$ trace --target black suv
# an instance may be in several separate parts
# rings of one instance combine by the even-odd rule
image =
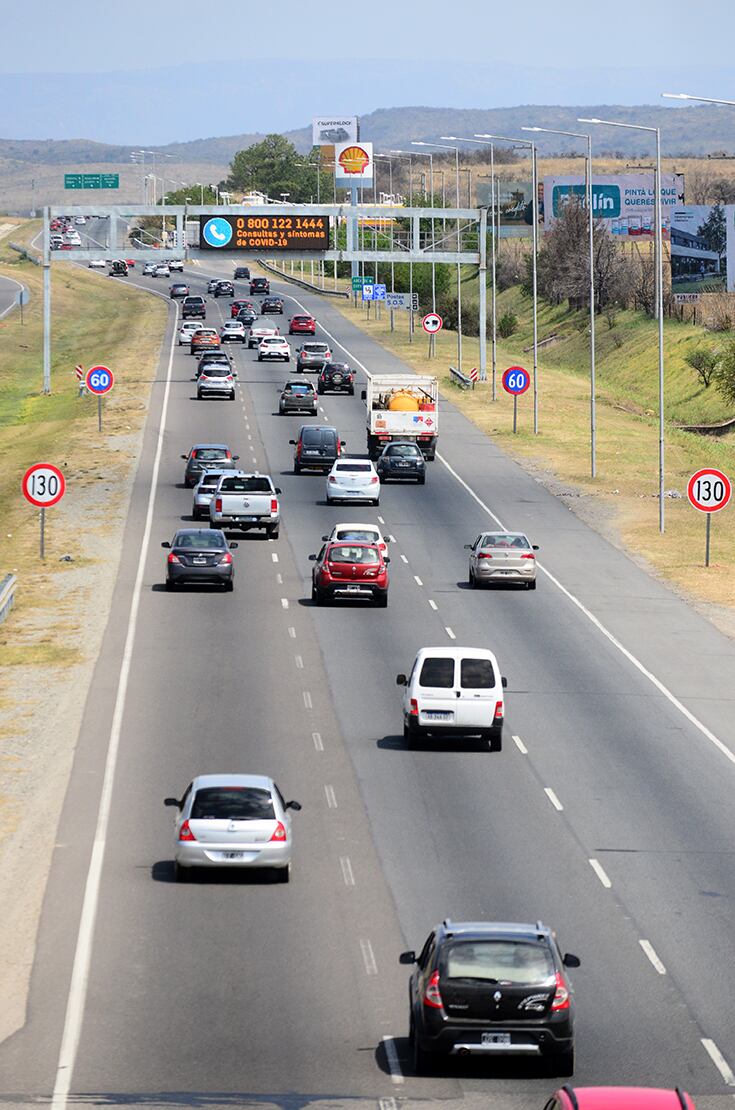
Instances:
[[[193,318],[197,318],[206,319],[206,304],[205,299],[201,296],[189,296],[184,299],[182,306],[182,319]]]
[[[289,441],[295,448],[293,468],[295,475],[306,469],[318,469],[326,473],[330,471],[334,463],[341,454],[341,449],[345,446],[345,442],[340,440],[336,427],[305,425],[301,427],[298,439]]]
[[[552,930],[540,923],[532,924],[485,922],[458,923],[445,920],[432,931],[418,956],[412,951],[401,953],[400,963],[416,966],[409,983],[409,1037],[415,1073],[423,1073],[437,1056],[503,1055],[546,1057],[556,1074],[566,1076],[574,1074],[573,991],[565,969],[581,965],[577,956],[561,953]]]
[[[320,395],[328,392],[345,392],[354,396],[354,373],[348,364],[339,362],[333,363],[329,362],[323,367],[318,379],[317,390]]]
[[[250,271],[248,267],[244,266],[236,266],[234,273],[234,279],[236,280],[241,279],[246,280],[250,280]]]
[[[262,301],[261,308],[261,314],[263,315],[271,313],[283,314],[283,302],[280,298],[273,296],[274,297],[269,296]]]
[[[267,278],[259,277],[255,278],[251,278],[250,282],[249,291],[250,295],[257,294],[270,294],[270,284]]]
[[[376,464],[376,469],[381,482],[388,479],[407,480],[414,480],[421,484],[425,484],[425,474],[426,466],[423,454],[418,446],[412,442],[402,442],[398,441],[387,444],[378,458]]]
[[[235,292],[234,287],[232,282],[228,280],[222,280],[217,283],[214,290],[214,294],[215,298],[222,296],[235,297]]]

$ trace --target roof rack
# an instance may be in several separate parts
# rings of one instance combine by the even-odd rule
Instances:
[[[573,1110],[578,1110],[578,1101],[572,1085],[563,1085],[562,1090],[568,1097],[572,1106]]]

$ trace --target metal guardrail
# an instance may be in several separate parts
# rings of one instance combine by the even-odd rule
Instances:
[[[36,265],[41,265],[41,261],[39,257],[31,255],[27,247],[9,241],[10,248],[20,254],[22,258]]]
[[[16,582],[16,576],[11,574],[6,574],[0,581],[0,624],[4,621],[9,614],[13,606]]]
[[[351,293],[343,291],[337,291],[324,289],[302,279],[293,276],[284,272],[261,259],[256,259],[258,265],[284,280],[288,281],[309,291],[332,297],[336,297],[349,299]]]
[[[473,389],[475,383],[466,375],[454,367],[450,366],[449,368],[452,379],[454,381],[462,388],[467,389]]]

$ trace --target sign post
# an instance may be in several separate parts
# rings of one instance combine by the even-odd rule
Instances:
[[[502,385],[505,391],[513,396],[513,434],[517,434],[517,406],[518,396],[526,392],[530,385],[530,376],[527,370],[519,366],[514,366],[507,369],[502,376]]]
[[[41,559],[45,559],[45,509],[59,503],[65,493],[65,480],[61,471],[55,465],[44,463],[37,463],[30,467],[24,474],[21,487],[23,495],[30,504],[40,509],[40,531],[39,554]]]
[[[86,378],[86,385],[89,392],[96,395],[98,400],[98,431],[102,432],[102,396],[107,393],[113,388],[114,382],[114,376],[111,370],[105,366],[100,365],[92,367],[87,373]]]
[[[705,567],[709,567],[710,563],[711,514],[720,511],[728,504],[732,491],[730,479],[721,471],[711,468],[705,468],[696,472],[689,480],[687,488],[687,496],[693,507],[706,514],[705,545]]]

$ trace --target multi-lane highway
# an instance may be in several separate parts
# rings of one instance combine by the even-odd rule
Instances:
[[[56,1110],[70,1101],[298,1107],[429,1103],[532,1110],[560,1083],[531,1062],[449,1063],[429,1077],[412,1076],[407,1045],[407,969],[397,965],[401,949],[418,947],[440,919],[545,921],[583,962],[577,973],[577,1084],[683,1085],[705,1110],[732,1105],[735,890],[732,825],[735,748],[731,643],[696,612],[583,523],[445,401],[439,450],[424,487],[384,486],[379,508],[326,506],[322,475],[292,474],[292,439],[303,419],[277,416],[277,389],[292,368],[256,362],[256,353],[232,347],[239,374],[237,402],[196,402],[193,358],[176,345],[172,306],[130,510],[111,616],[90,692],[43,912],[26,1027],[0,1048],[0,1073],[6,1100],[31,1104],[56,1093]],[[183,886],[173,883],[171,814],[161,803],[199,772],[269,773],[304,809],[295,816],[295,866],[289,886],[226,876]],[[164,592],[164,541],[191,516],[191,492],[183,488],[182,454],[196,441],[227,442],[245,466],[269,472],[283,491],[280,540],[247,534],[236,553],[235,593]],[[444,643],[489,646],[509,679],[504,750],[496,755],[452,742],[405,750],[395,673],[409,669],[418,646]],[[375,519],[393,539],[389,607],[311,605],[309,556],[335,521]],[[538,591],[468,590],[465,542],[498,521],[540,544]],[[322,298],[273,282],[287,308],[312,311],[338,357],[376,372],[405,368]],[[364,407],[357,396],[324,396],[317,420],[337,425],[350,453],[365,453]],[[207,275],[232,276],[230,262],[189,270],[192,292],[202,292]],[[207,324],[219,324],[230,302],[209,300]],[[167,295],[168,282],[131,275],[130,280]]]
[[[0,276],[0,320],[7,316],[19,302],[18,299],[19,295],[25,288],[21,283],[12,278],[4,276]]]

